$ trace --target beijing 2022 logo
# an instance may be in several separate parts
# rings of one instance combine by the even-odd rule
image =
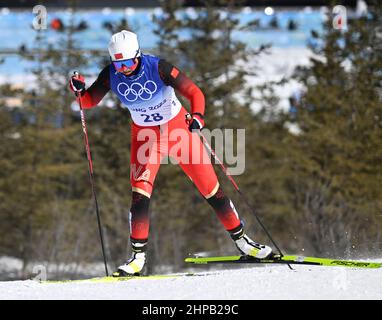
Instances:
[[[118,93],[124,97],[128,102],[133,102],[137,100],[138,98],[145,101],[151,99],[153,95],[157,90],[157,85],[154,81],[150,80],[147,80],[143,85],[139,83],[132,83],[130,86],[126,83],[122,82],[118,84],[117,89]]]

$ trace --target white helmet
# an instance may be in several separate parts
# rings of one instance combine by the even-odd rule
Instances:
[[[108,46],[109,53],[112,61],[131,59],[141,56],[138,40],[136,34],[129,31],[123,30],[113,35],[112,36]]]

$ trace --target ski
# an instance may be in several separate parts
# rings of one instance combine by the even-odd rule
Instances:
[[[48,284],[71,283],[108,283],[125,281],[134,280],[154,280],[167,279],[183,277],[190,276],[196,276],[192,273],[188,273],[186,274],[152,275],[146,275],[119,277],[105,276],[107,277],[97,277],[84,279],[66,280],[50,280],[40,281],[41,283]]]
[[[309,257],[298,256],[290,255],[283,256],[270,259],[257,259],[253,257],[249,256],[239,256],[227,256],[205,257],[190,257],[185,259],[185,262],[189,263],[200,264],[223,263],[240,263],[275,264],[288,264],[307,265],[330,266],[350,267],[359,268],[382,268],[382,263],[357,261],[343,260],[325,258]]]

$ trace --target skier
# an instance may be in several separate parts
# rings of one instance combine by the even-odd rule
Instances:
[[[142,270],[146,261],[146,252],[149,233],[149,205],[155,178],[160,166],[160,159],[166,156],[171,156],[177,158],[180,166],[214,210],[224,227],[228,232],[241,254],[253,256],[260,259],[264,259],[272,255],[272,249],[268,246],[254,242],[244,233],[243,226],[236,210],[232,202],[224,193],[220,186],[215,172],[198,134],[192,131],[202,129],[204,125],[205,102],[203,92],[184,73],[167,61],[158,57],[141,53],[136,33],[124,30],[113,35],[108,46],[111,62],[100,73],[97,79],[89,88],[85,90],[85,78],[79,74],[72,76],[69,82],[71,89],[81,101],[82,108],[86,109],[96,106],[111,89],[117,95],[123,106],[129,110],[133,121],[131,131],[131,150],[130,179],[132,187],[132,203],[129,215],[132,254],[130,259],[124,264],[120,266],[113,276],[125,276],[139,274]],[[187,138],[180,141],[189,145],[189,159],[193,159],[191,155],[199,151],[207,161],[189,163],[171,152],[171,147],[179,141],[169,142],[166,148],[159,142],[163,137],[167,137],[175,130],[183,129]],[[138,154],[139,148],[148,141],[139,137],[144,129],[151,129],[155,137],[149,144],[149,157],[143,160]],[[176,97],[174,88],[190,101],[191,113],[189,114]]]

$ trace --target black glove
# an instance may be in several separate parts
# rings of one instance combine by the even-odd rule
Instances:
[[[69,84],[71,91],[73,91],[76,95],[85,89],[85,80],[84,76],[80,75],[79,73],[75,73],[70,79]]]
[[[192,113],[191,115],[189,114],[186,115],[186,120],[188,123],[189,132],[190,131],[195,130],[201,130],[204,126],[204,116],[200,113]]]

